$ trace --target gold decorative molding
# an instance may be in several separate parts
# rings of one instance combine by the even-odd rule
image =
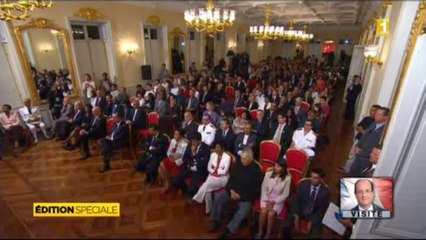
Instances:
[[[173,29],[174,30],[170,32],[171,36],[176,36],[186,38],[186,34],[180,29],[182,28],[177,27]]]
[[[160,18],[160,17],[156,15],[152,15],[150,16],[146,19],[147,24],[148,23],[154,25],[158,25],[163,24],[163,22]]]
[[[426,1],[424,0],[420,3],[416,16],[416,17],[412,25],[410,36],[408,44],[408,50],[406,55],[401,73],[399,79],[394,97],[391,106],[391,111],[388,122],[390,122],[393,116],[394,110],[399,100],[401,92],[401,88],[405,81],[409,65],[410,65],[415,45],[420,35],[425,34],[426,22]],[[388,131],[388,125],[387,123],[385,131],[380,142],[382,145],[386,138]]]
[[[42,18],[32,18],[29,23],[30,24],[38,28],[45,28],[52,27],[53,25],[52,21],[50,19]]]
[[[105,17],[95,9],[91,8],[81,8],[76,12],[75,11],[74,16],[86,19],[90,21],[99,20],[97,19],[102,19]]]

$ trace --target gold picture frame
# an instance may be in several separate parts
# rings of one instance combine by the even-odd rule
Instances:
[[[37,87],[32,77],[32,72],[29,59],[25,49],[24,42],[22,35],[23,31],[31,29],[49,29],[54,32],[55,35],[63,40],[64,49],[66,62],[69,73],[71,78],[73,89],[73,93],[67,96],[73,98],[79,97],[80,90],[78,85],[74,67],[72,59],[71,47],[70,43],[70,39],[67,29],[56,26],[51,20],[44,18],[32,18],[29,23],[21,25],[14,27],[14,37],[17,44],[19,54],[20,58],[24,71],[27,85],[30,93],[30,97],[35,105],[40,105],[48,102],[48,99],[40,99],[40,98],[37,92]]]

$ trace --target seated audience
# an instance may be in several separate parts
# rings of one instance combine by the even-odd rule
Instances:
[[[4,104],[2,108],[3,111],[4,112],[0,113],[0,121],[3,128],[8,135],[11,136],[12,141],[16,147],[20,146],[24,146],[25,142],[24,130],[22,126],[20,124],[20,119],[16,113],[12,113],[11,110],[11,106],[7,104]]]
[[[243,132],[244,130],[244,126],[248,123],[250,122],[250,115],[248,111],[244,111],[241,115],[242,116],[237,116],[234,121],[232,126],[233,132],[237,135]]]
[[[151,125],[149,128],[149,135],[146,142],[146,152],[140,159],[135,167],[136,170],[141,172],[146,173],[145,184],[152,185],[156,180],[159,166],[161,161],[165,159],[167,155],[167,148],[168,140],[165,135],[160,132],[158,125]]]
[[[273,129],[272,127],[270,134],[270,137],[273,141],[281,146],[281,150],[280,153],[279,158],[282,158],[285,154],[290,146],[292,141],[293,131],[291,127],[286,124],[286,117],[284,113],[280,112],[277,115],[277,119],[278,119],[277,123],[273,125]]]
[[[205,182],[201,186],[197,193],[193,198],[194,201],[201,203],[205,200],[206,202],[206,213],[209,213],[211,208],[212,202],[212,192],[225,187],[228,181],[229,177],[229,172],[232,160],[230,155],[227,152],[226,154],[223,142],[217,142],[212,152],[207,166],[207,170],[209,174]]]
[[[246,107],[248,111],[257,110],[259,107],[258,102],[257,104],[256,98],[254,94],[249,94],[248,101],[248,102],[246,106]]]
[[[77,100],[74,104],[74,113],[73,117],[68,117],[62,120],[58,120],[55,125],[55,130],[54,128],[56,138],[59,140],[65,140],[73,130],[81,125],[83,121],[85,112],[84,111],[82,102],[78,101]]]
[[[251,125],[248,123],[244,125],[244,130],[242,133],[238,134],[235,141],[234,152],[236,154],[241,157],[242,150],[246,148],[249,148],[254,149],[257,143],[257,139],[256,134],[253,133]]]
[[[253,127],[253,132],[256,134],[257,138],[257,144],[260,144],[262,141],[267,139],[269,135],[269,125],[270,125],[268,121],[264,119],[264,111],[262,110],[258,110],[256,116],[256,120],[253,120],[252,129]]]
[[[307,153],[309,157],[311,157],[315,156],[315,151],[314,149],[316,145],[316,134],[313,132],[312,127],[312,123],[310,120],[306,120],[305,123],[304,128],[301,128],[295,131],[293,135],[292,140],[291,148],[298,148],[303,150]]]
[[[43,132],[44,136],[47,140],[48,139],[52,138],[48,134],[44,123],[41,117],[37,107],[33,107],[31,99],[25,99],[24,102],[24,107],[23,107],[19,109],[19,113],[32,134],[34,139],[34,143],[38,144],[37,129],[38,128]]]
[[[170,117],[171,111],[169,104],[165,101],[163,93],[158,93],[156,97],[156,102],[153,111],[159,114],[160,120],[163,119]],[[166,124],[165,122],[164,124]]]
[[[188,140],[183,137],[183,132],[175,129],[173,137],[167,151],[167,158],[160,163],[159,171],[159,175],[163,182],[163,193],[167,192],[170,186],[170,182],[169,177],[176,177],[180,173],[183,163],[183,156],[188,146]]]
[[[186,111],[184,114],[184,120],[182,124],[182,130],[184,133],[184,137],[188,139],[189,139],[189,137],[194,135],[197,131],[198,133],[198,124],[193,120],[193,116],[191,112],[190,111]]]
[[[144,109],[143,109],[139,106],[139,102],[137,99],[133,99],[131,103],[132,108],[131,108],[127,111],[126,118],[126,124],[132,125],[132,128],[135,132],[139,130],[146,129],[147,121],[147,114]]]
[[[321,238],[322,226],[322,220],[329,206],[331,200],[330,197],[331,194],[329,188],[323,182],[325,175],[324,170],[316,168],[311,171],[310,180],[304,180],[299,184],[295,195],[292,201],[291,208],[284,224],[284,238],[292,238],[293,234],[293,229],[299,232],[301,225],[301,220],[307,221],[307,232],[309,233],[309,237],[317,239]]]
[[[269,239],[271,236],[272,229],[275,217],[280,214],[284,207],[285,202],[290,193],[291,179],[287,172],[287,167],[284,160],[281,160],[275,163],[273,171],[266,172],[262,185],[261,189],[261,193],[260,206],[261,210],[259,220],[258,232],[255,239],[262,239],[263,235],[263,230],[267,222],[267,230],[264,239]]]
[[[115,123],[110,136],[106,136],[106,137],[101,139],[101,143],[103,154],[103,164],[104,162],[103,168],[98,172],[102,173],[111,170],[110,163],[113,153],[113,151],[122,148],[129,146],[129,126],[124,122],[123,118],[122,113],[117,112],[113,114],[113,118]]]
[[[216,142],[223,142],[225,150],[226,151],[233,152],[234,148],[235,135],[230,127],[231,123],[229,119],[227,118],[223,118],[221,121],[221,123],[220,128],[216,134]]]
[[[197,132],[190,136],[191,142],[186,149],[183,158],[183,163],[181,172],[172,180],[172,186],[180,188],[188,197],[188,202],[192,202],[193,196],[197,193],[200,186],[207,176],[207,167],[209,155],[209,146],[202,142],[201,139],[202,139],[201,134]],[[187,187],[186,178],[191,179],[189,184]]]
[[[73,150],[76,144],[72,144],[72,140],[76,140],[73,142],[77,142],[79,137],[79,133],[81,130],[82,129],[86,128],[92,121],[93,116],[92,113],[92,107],[90,104],[86,104],[84,107],[84,112],[83,119],[80,125],[81,126],[76,126],[71,132],[67,138],[64,142],[64,149],[69,150]]]
[[[238,208],[221,234],[219,238],[223,239],[227,237],[231,234],[236,234],[238,231],[242,222],[251,212],[253,202],[259,198],[263,176],[261,168],[254,160],[252,150],[246,147],[241,154],[241,162],[236,164],[235,169],[231,172],[229,180],[226,186],[226,190],[215,194],[213,204],[211,211],[210,217],[213,222],[209,232],[214,232],[220,229],[222,212],[224,211],[229,201],[231,201],[237,204]]]
[[[199,105],[199,101],[195,96],[195,89],[193,88],[192,87],[189,91],[189,96],[187,100],[185,105],[185,109],[186,111],[190,111],[192,113],[196,113],[198,109]]]

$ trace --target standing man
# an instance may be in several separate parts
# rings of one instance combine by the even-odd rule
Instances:
[[[347,93],[346,98],[347,103],[345,111],[345,115],[346,119],[350,119],[350,120],[354,119],[355,113],[355,106],[358,96],[362,90],[361,82],[361,78],[357,75],[355,75],[353,79],[353,82],[351,86],[347,89]]]
[[[329,188],[323,182],[325,175],[324,171],[318,168],[311,171],[311,179],[302,181],[299,185],[295,196],[290,207],[290,211],[284,225],[284,239],[291,239],[293,234],[293,228],[297,231],[300,226],[300,220],[308,220],[307,229],[309,233],[309,237],[318,239],[321,237],[322,227],[322,220],[326,212],[331,200],[330,199],[331,194]]]
[[[112,157],[113,151],[114,150],[129,146],[129,127],[123,120],[122,113],[115,112],[117,113],[113,113],[113,118],[115,123],[112,131],[111,135],[101,139],[101,143],[103,151],[103,158],[104,164],[103,168],[98,172],[102,173],[110,170],[110,161]]]
[[[189,97],[186,103],[186,110],[192,112],[190,113],[194,113],[197,112],[199,105],[199,101],[195,96],[195,89],[193,88],[192,87],[189,91]]]

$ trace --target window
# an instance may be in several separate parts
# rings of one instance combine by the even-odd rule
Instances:
[[[157,40],[158,38],[158,34],[157,29],[153,28],[151,28],[150,31],[150,39],[153,40]]]
[[[72,28],[73,38],[75,40],[80,40],[85,39],[84,28],[84,26],[82,25],[72,25],[71,28]]]
[[[87,28],[88,38],[93,39],[97,39],[95,40],[101,39],[100,33],[99,26],[87,26]]]
[[[144,28],[144,39],[147,40],[149,39],[149,32],[147,28]]]

